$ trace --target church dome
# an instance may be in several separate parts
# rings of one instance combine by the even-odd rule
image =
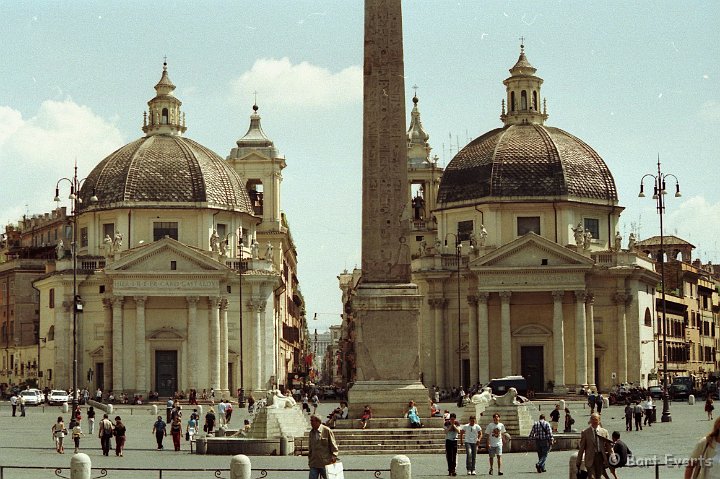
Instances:
[[[143,130],[147,135],[116,150],[97,165],[86,179],[80,192],[82,203],[77,206],[82,209],[103,209],[123,207],[142,207],[185,208],[208,207],[224,209],[254,214],[243,180],[221,157],[209,149],[192,140],[181,136],[187,130],[184,113],[180,111],[181,101],[173,95],[174,86],[168,76],[166,63],[164,64],[162,76],[155,88],[157,95],[148,102],[148,111],[144,115]]]
[[[540,91],[543,80],[535,75],[536,69],[528,62],[522,44],[520,58],[510,70],[511,76],[504,81],[508,97],[502,103],[501,119],[505,127],[492,130],[475,139],[462,149],[450,162],[445,170],[438,192],[438,203],[471,202],[486,198],[522,198],[539,199],[576,198],[613,203],[617,202],[617,192],[613,176],[602,158],[588,145],[576,137],[558,128],[545,126],[544,122],[548,117],[546,103],[541,101]]]

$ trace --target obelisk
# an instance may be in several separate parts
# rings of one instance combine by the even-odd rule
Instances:
[[[362,252],[362,278],[352,302],[356,320],[356,381],[348,393],[351,417],[359,417],[367,403],[371,405],[374,417],[401,417],[409,401],[413,399],[421,410],[425,409],[428,395],[420,380],[418,326],[421,298],[417,286],[411,283],[409,246],[404,242],[410,216],[408,186],[401,0],[365,0],[363,145]]]

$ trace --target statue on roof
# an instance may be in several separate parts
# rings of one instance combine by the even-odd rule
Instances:
[[[579,247],[583,247],[585,243],[585,231],[581,221],[579,222],[576,228],[571,228],[574,233],[574,237],[576,242],[576,246]]]
[[[210,237],[210,250],[213,252],[219,252],[219,236],[216,230],[214,228]]]
[[[617,231],[614,240],[614,250],[619,253],[622,249],[622,236],[619,231]]]
[[[628,246],[628,250],[631,251],[635,249],[636,245],[636,238],[635,234],[631,232],[629,236]]]
[[[485,246],[486,239],[488,235],[488,232],[485,227],[484,224],[481,224],[480,229],[478,236],[479,236],[478,242],[478,246]]]
[[[62,239],[60,239],[56,246],[56,255],[58,260],[61,260],[65,256],[65,252],[64,243]]]

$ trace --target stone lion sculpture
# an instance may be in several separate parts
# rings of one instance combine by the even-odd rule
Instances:
[[[501,396],[495,396],[494,400],[494,404],[498,406],[507,406],[521,404],[517,399],[518,395],[517,389],[512,387],[508,389],[507,393]]]
[[[289,396],[284,396],[279,390],[275,389],[270,389],[267,394],[267,402],[266,408],[276,408],[280,409],[287,408],[291,408],[295,406],[296,402],[293,397]]]
[[[470,401],[474,404],[483,404],[487,405],[493,400],[493,396],[491,392],[491,388],[485,386],[480,393],[473,395]]]

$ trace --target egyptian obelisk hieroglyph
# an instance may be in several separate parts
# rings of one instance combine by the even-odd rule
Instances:
[[[362,278],[352,303],[356,318],[356,381],[349,393],[351,415],[358,418],[366,404],[370,404],[375,417],[398,417],[404,413],[409,399],[424,407],[427,400],[427,391],[420,381],[418,341],[418,325],[421,296],[416,285],[411,283],[409,246],[404,242],[409,219],[407,212],[409,207],[401,0],[365,0],[364,81],[362,251]]]

